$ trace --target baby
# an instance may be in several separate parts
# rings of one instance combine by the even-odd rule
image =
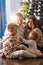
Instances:
[[[20,57],[24,57],[28,58],[32,57],[36,58],[37,56],[41,57],[39,56],[43,56],[43,52],[42,54],[37,48],[37,42],[36,42],[38,37],[37,33],[33,31],[31,32],[30,33],[27,38],[27,40],[26,40],[23,38],[21,38],[21,41],[26,44],[28,44],[29,48],[27,48],[24,50],[18,50],[14,52],[13,52],[11,56],[13,56],[13,58]]]
[[[10,21],[14,23],[18,26],[17,31],[17,41],[21,43],[19,39],[21,37],[23,37],[24,29],[23,21],[23,17],[21,13],[17,12],[19,13],[17,13],[13,15],[12,14],[13,20],[11,17],[12,20]],[[8,33],[7,26],[5,32],[5,33],[3,37],[4,37],[4,38],[8,36],[9,32]],[[9,21],[9,23],[10,23],[10,22]],[[6,33],[6,31],[7,31],[7,32]]]
[[[33,31],[31,31],[28,36],[27,39],[27,40],[23,38],[22,39],[23,43],[28,44],[29,48],[33,49],[37,49],[37,45],[36,41],[38,37],[37,33],[36,33]]]
[[[18,43],[16,40],[17,29],[17,25],[13,23],[10,23],[8,26],[8,30],[9,34],[6,38],[5,40],[4,38],[2,44],[3,42],[3,49],[0,50],[0,55],[2,52],[2,56],[4,54],[7,58],[7,55],[11,55],[9,54],[14,51],[15,50],[16,50]]]
[[[43,55],[37,48],[37,43],[38,35],[35,31],[31,31],[28,36],[27,39],[28,40],[26,40],[22,38],[22,40],[24,43],[29,45],[29,46],[28,50],[33,54],[37,55],[38,56],[43,56]]]
[[[9,23],[7,28],[8,28],[9,35],[5,38],[3,40],[3,49],[0,50],[0,55],[1,53],[3,57],[4,56],[7,58],[13,58],[13,56],[11,56],[13,52],[15,52],[17,50],[25,49],[27,48],[23,45],[20,45],[20,41],[17,41],[17,28],[18,26],[17,25],[13,23]],[[17,53],[18,53],[18,52],[17,51]],[[13,53],[13,55],[14,55],[14,54]],[[17,55],[16,56],[17,58]]]

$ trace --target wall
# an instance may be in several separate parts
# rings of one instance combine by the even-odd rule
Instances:
[[[19,2],[22,0],[5,0],[6,4],[6,16],[7,22],[9,22],[11,14],[14,12],[20,11],[19,10]]]

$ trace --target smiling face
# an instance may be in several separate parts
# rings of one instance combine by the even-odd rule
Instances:
[[[17,20],[16,18],[17,22],[17,24],[18,26],[22,24],[23,22],[23,17],[21,13],[16,13]]]
[[[31,20],[30,18],[27,24],[29,28],[32,28],[33,22],[32,18]]]
[[[10,34],[11,35],[15,35],[17,32],[17,25],[13,23],[10,23],[8,26],[8,30]]]
[[[17,24],[19,27],[22,23],[22,20],[18,19]]]

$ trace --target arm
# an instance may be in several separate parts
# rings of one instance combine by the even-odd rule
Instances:
[[[10,38],[11,35],[7,34],[9,35],[7,35],[4,37],[3,35],[2,40],[0,37],[0,42],[3,43],[9,38]]]
[[[29,44],[28,40],[27,40],[23,38],[22,37],[22,42],[26,44]]]
[[[33,40],[27,40],[23,38],[22,37],[22,42],[26,44],[35,44],[37,43]]]

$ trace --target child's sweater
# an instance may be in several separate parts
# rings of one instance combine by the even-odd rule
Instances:
[[[21,42],[19,38],[23,37],[24,31],[24,25],[20,25],[19,27],[18,25],[17,36],[17,42],[18,40],[21,44]]]
[[[37,43],[33,40],[27,40],[23,38],[23,43],[28,44],[29,48],[33,49],[37,49]]]
[[[22,42],[18,39],[21,37],[23,37],[24,31],[24,27],[26,26],[23,25],[19,25],[21,26],[18,26],[17,32],[16,37],[17,35],[16,40],[16,41],[20,43]],[[3,38],[6,38],[9,34],[7,27],[6,28]]]
[[[15,52],[19,44],[16,40],[16,35],[14,36],[10,36],[10,38],[9,38],[3,43],[4,53],[6,55],[12,53],[14,50]]]

